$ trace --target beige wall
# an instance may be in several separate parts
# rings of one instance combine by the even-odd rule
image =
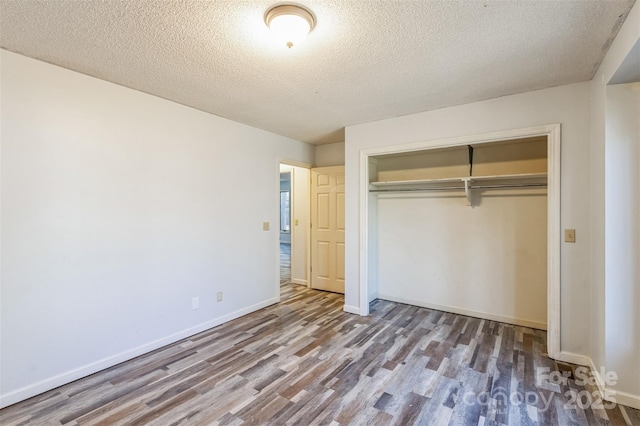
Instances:
[[[336,143],[320,145],[315,146],[315,167],[341,166],[345,164],[345,145],[344,141],[339,143]]]

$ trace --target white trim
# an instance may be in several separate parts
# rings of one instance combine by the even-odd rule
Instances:
[[[589,366],[594,377],[596,381],[596,385],[600,394],[603,399],[606,399],[604,390],[606,386],[605,386],[601,376],[598,369],[595,365],[592,359],[588,357],[588,361],[587,365]]]
[[[379,295],[378,299],[417,306],[440,311],[448,312],[461,315],[494,321],[543,330],[547,330],[547,325],[541,322],[515,318],[492,314],[484,312],[475,311],[457,307],[430,303],[409,299],[401,298],[385,295]]]
[[[539,136],[548,136],[555,130],[560,131],[560,124],[549,125],[495,132],[477,135],[471,135],[458,137],[432,140],[406,144],[364,149],[360,151],[367,156],[402,153],[406,153],[428,149],[445,148],[455,146],[462,146],[472,144],[478,144],[494,142],[498,142],[502,140],[524,139]]]
[[[556,359],[560,361],[589,367],[596,383],[597,389],[602,399],[608,401],[637,409],[640,409],[640,395],[636,395],[619,391],[614,388],[608,387],[604,382],[600,373],[600,369],[596,367],[592,359],[588,356],[565,351],[561,351]]]
[[[595,379],[598,390],[602,399],[620,404],[640,410],[640,395],[636,395],[624,392],[621,392],[609,387],[604,383],[599,370],[595,365],[592,359],[587,356],[589,362],[587,364],[590,368]]]
[[[278,192],[280,189],[280,165],[304,168],[310,170],[312,169],[312,164],[295,160],[285,159],[281,157],[276,158],[278,178]],[[277,299],[280,300],[280,279],[279,234],[278,235],[278,244],[275,252],[279,254],[276,257],[276,278],[275,282]],[[311,277],[310,253],[311,249],[310,232],[309,232],[306,241],[307,245],[306,250],[307,257],[306,272],[307,277]],[[295,207],[293,206],[294,176],[294,169],[291,169],[291,194],[290,198],[291,204],[291,216],[295,217]],[[293,245],[294,233],[298,231],[290,231],[291,233],[292,256],[291,261],[291,277],[293,278],[294,263],[293,260]],[[308,223],[310,223],[310,191],[309,194],[309,212]],[[308,185],[310,190],[310,171],[309,173]],[[289,229],[294,229],[293,223]],[[309,288],[309,284],[306,282],[302,285],[307,285]],[[277,211],[279,212],[279,199]],[[278,224],[279,222],[279,214],[278,216]]]
[[[613,402],[629,407],[640,410],[640,396],[631,394],[624,392],[616,391],[611,388],[605,388],[606,394],[601,392],[602,399],[609,400],[604,396],[610,395],[609,399],[616,399]]]
[[[282,158],[278,157],[280,158],[277,158],[278,164],[280,164],[297,167],[303,168],[310,169],[313,167],[311,163],[308,163],[295,160],[291,160]]]
[[[307,286],[308,288],[308,280],[297,279],[293,279],[291,282],[294,284]]]
[[[574,364],[585,366],[589,366],[593,365],[591,358],[585,355],[578,354],[570,352],[565,351],[561,351],[555,359],[559,361]]]
[[[312,251],[311,230],[312,201],[311,194],[312,167],[307,167],[308,172],[306,180],[307,198],[306,202],[307,214],[305,218],[306,224],[304,231],[306,234],[305,242],[306,240],[306,263],[305,274],[306,280],[297,279],[300,283],[307,286],[307,288],[311,288],[311,249]],[[293,276],[293,268],[292,270],[292,278]]]
[[[406,153],[420,150],[485,143],[506,140],[520,139],[538,136],[546,136],[548,141],[548,185],[547,189],[548,199],[548,221],[547,306],[548,317],[547,345],[550,358],[557,358],[560,353],[561,308],[560,301],[560,266],[561,246],[560,209],[561,191],[560,180],[561,124],[553,124],[526,128],[435,140],[399,145],[364,149],[360,151],[359,198],[360,209],[359,222],[359,300],[360,310],[364,315],[368,314],[368,216],[368,191],[369,187],[368,164],[369,156],[397,153]]]
[[[296,181],[295,172],[295,168],[288,170],[290,179],[289,208],[289,229],[290,271],[290,279],[293,279],[294,271],[297,264],[294,253],[294,241],[296,240],[298,231],[294,224],[295,218],[297,214],[295,204]],[[280,259],[280,249],[278,249],[278,259]],[[282,281],[280,276],[278,281]]]
[[[561,129],[560,124],[546,126],[547,144],[547,209],[548,213],[547,224],[547,320],[548,327],[547,334],[547,347],[550,358],[556,358],[561,350],[561,337],[560,333],[561,327],[561,302],[560,298],[561,292],[561,174],[560,166],[561,162]]]
[[[276,253],[275,260],[274,264],[276,273],[274,282],[276,298],[280,299],[280,283],[281,279],[280,272],[280,232],[278,232],[276,238],[274,238],[276,244],[274,253]],[[280,212],[279,198],[275,194],[280,194],[280,181],[281,165],[284,164],[286,165],[281,158],[276,158],[277,178],[277,192],[274,192],[274,204],[278,204],[275,210],[273,210],[278,212],[278,224],[280,220],[279,212]]]
[[[369,315],[368,288],[368,228],[369,216],[368,212],[369,194],[368,190],[369,186],[369,157],[368,150],[362,150],[360,153],[360,192],[359,196],[360,210],[359,233],[359,313],[364,316]]]
[[[358,315],[362,315],[359,307],[350,305],[344,305],[343,310],[345,312]]]
[[[272,298],[200,324],[145,344],[102,359],[30,385],[0,396],[0,409],[27,399],[105,369],[176,342],[222,324],[279,302],[279,298]]]

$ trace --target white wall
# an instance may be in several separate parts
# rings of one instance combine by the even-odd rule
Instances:
[[[296,284],[308,285],[309,245],[310,231],[309,227],[310,223],[310,174],[309,169],[298,167],[293,167],[293,207],[292,226],[293,232],[292,257],[291,261],[292,271],[292,282]]]
[[[274,173],[279,157],[313,164],[314,151],[312,146],[211,115],[155,97],[8,52],[0,50],[2,123],[1,134],[1,256],[1,405],[7,405],[277,301],[278,189]],[[191,310],[191,299],[200,297],[200,309]],[[271,221],[271,232],[262,232],[262,221]],[[216,291],[224,291],[224,301],[216,303]]]
[[[625,374],[619,374],[619,383],[614,387],[635,395],[640,395],[640,82],[633,84],[624,84],[608,86],[606,92],[606,135],[605,198],[606,202],[605,219],[605,285],[605,339],[607,368]]]
[[[345,164],[345,143],[343,142],[319,145],[315,146],[315,167],[319,167],[340,166]]]
[[[547,254],[547,212],[546,191],[538,189],[520,190],[496,190],[477,195],[477,206],[470,208],[463,193],[426,193],[419,196],[394,195],[379,196],[377,208],[378,246],[378,290],[380,298],[539,328],[546,328]]]
[[[590,260],[591,284],[591,300],[590,304],[591,320],[591,341],[590,354],[594,367],[610,369],[609,363],[612,353],[607,348],[606,326],[613,312],[606,309],[607,289],[610,283],[605,280],[605,266],[606,252],[605,248],[606,234],[605,220],[607,207],[606,198],[606,170],[617,165],[608,163],[606,152],[610,140],[605,131],[605,124],[607,120],[606,95],[607,84],[616,73],[640,38],[640,3],[636,3],[632,9],[607,53],[591,83],[591,157],[590,161],[591,223],[592,246]],[[640,409],[640,392],[616,385],[616,400]],[[630,372],[638,371],[640,357],[628,361],[618,375],[626,375]],[[636,322],[625,324],[628,335],[637,335],[640,331],[640,324]],[[640,310],[636,305],[635,310]]]
[[[561,326],[561,350],[583,354],[587,353],[589,348],[589,311],[584,307],[589,305],[589,271],[587,266],[590,260],[589,195],[589,124],[590,110],[589,83],[575,84],[498,98],[469,104],[347,127],[346,132],[347,251],[346,292],[346,306],[358,306],[360,302],[358,290],[359,276],[359,201],[358,197],[360,172],[359,153],[361,149],[387,146],[472,135],[558,123],[562,124],[561,181],[562,200],[561,207],[561,227],[577,229],[577,242],[573,244],[563,244],[561,255],[561,306],[563,318]]]

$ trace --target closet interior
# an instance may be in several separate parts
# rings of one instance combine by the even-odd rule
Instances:
[[[416,192],[464,190],[468,204],[472,206],[473,190],[485,190],[511,188],[546,187],[547,177],[547,145],[546,136],[516,141],[504,141],[452,147],[374,157],[370,158],[370,193],[397,192]]]
[[[547,253],[547,136],[430,149],[369,157],[369,188],[373,227],[373,254],[377,264],[374,272],[377,298],[401,302],[493,320],[546,329]]]

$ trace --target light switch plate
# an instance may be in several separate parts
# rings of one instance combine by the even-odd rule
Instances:
[[[263,231],[268,231],[269,229],[269,227],[270,223],[268,222],[263,222]]]
[[[576,241],[576,233],[575,229],[565,229],[564,234],[564,236],[565,242],[570,243],[575,243]]]

